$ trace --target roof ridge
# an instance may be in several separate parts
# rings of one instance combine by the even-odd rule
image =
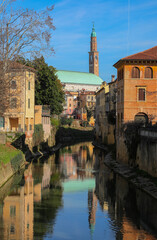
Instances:
[[[72,72],[81,73],[92,74],[94,73],[85,72],[78,71],[66,70],[55,70],[58,72],[59,71]],[[98,76],[98,77],[99,77],[100,76]],[[94,74],[94,75],[95,75],[95,74]],[[97,76],[97,75],[96,75],[96,76]]]
[[[130,57],[135,56],[139,54],[143,54],[147,56],[150,56],[148,55],[153,56],[155,55],[150,53],[151,54],[147,54],[147,52],[151,51],[153,49],[157,48],[157,46],[155,46],[153,47],[148,49],[134,54],[126,56],[127,57],[122,58],[122,60]]]

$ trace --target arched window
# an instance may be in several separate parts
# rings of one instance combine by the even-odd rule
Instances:
[[[132,70],[132,78],[140,78],[140,71],[138,67],[133,67]]]
[[[145,78],[153,78],[153,71],[151,67],[146,67],[145,70]]]

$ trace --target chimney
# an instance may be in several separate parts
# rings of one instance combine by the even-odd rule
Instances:
[[[115,80],[115,75],[111,75],[111,82],[114,82]]]

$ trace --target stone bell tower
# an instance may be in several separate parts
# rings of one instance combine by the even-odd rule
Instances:
[[[99,76],[99,52],[97,50],[97,40],[94,24],[93,25],[91,36],[90,46],[89,59],[89,73],[93,73],[98,76]]]

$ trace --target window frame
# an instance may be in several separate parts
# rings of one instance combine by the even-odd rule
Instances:
[[[30,98],[28,98],[28,109],[30,109],[30,104],[31,106],[30,102]]]
[[[153,71],[152,67],[147,67],[145,68],[144,77],[146,79],[152,79],[153,77]],[[146,76],[146,70],[149,69],[150,69],[151,73],[151,76]]]
[[[136,79],[140,78],[140,71],[139,67],[135,66],[137,67],[132,67],[131,78]],[[135,68],[136,69],[137,69],[139,73],[139,75],[138,76],[134,76],[132,75],[136,73],[133,72]]]
[[[143,87],[141,86],[137,88],[137,102],[146,102],[146,87]],[[140,100],[139,97],[140,96],[139,91],[143,89],[144,91],[144,100]]]

